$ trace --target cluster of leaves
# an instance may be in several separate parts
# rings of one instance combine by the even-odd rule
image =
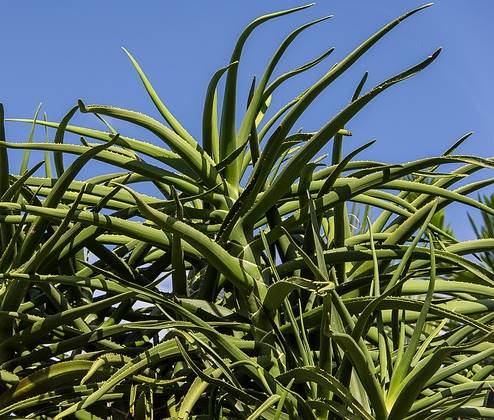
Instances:
[[[494,165],[494,160],[453,154],[465,137],[440,156],[399,164],[354,160],[370,143],[343,155],[343,143],[348,136],[347,123],[376,96],[431,64],[440,51],[364,93],[365,74],[348,104],[317,132],[292,132],[295,123],[319,95],[389,31],[425,7],[413,10],[387,24],[291,101],[267,117],[272,95],[286,80],[317,65],[330,55],[331,49],[310,62],[273,79],[276,66],[293,39],[323,18],[299,27],[285,39],[250,92],[246,111],[237,129],[237,73],[243,47],[249,35],[261,23],[308,7],[304,6],[260,17],[246,27],[236,45],[228,66],[214,74],[206,93],[201,144],[170,113],[133,57],[127,53],[164,122],[130,110],[79,102],[59,123],[39,119],[17,120],[54,129],[54,141],[17,143],[6,140],[1,112],[0,153],[0,278],[2,282],[0,316],[0,416],[14,415],[26,418],[219,418],[277,419],[300,418],[389,419],[494,418],[490,390],[494,383],[491,341],[494,298],[493,270],[468,256],[492,249],[494,242],[490,237],[461,243],[442,227],[437,215],[452,203],[461,203],[494,216],[493,208],[467,196],[494,182],[490,179],[468,183],[464,179]],[[162,146],[118,134],[104,117],[136,124],[161,139]],[[103,131],[69,124],[76,112],[95,114],[107,127]],[[79,181],[82,169],[97,159],[118,170]],[[9,174],[8,149],[25,150],[20,176]],[[144,195],[131,186],[138,183],[154,185],[162,196]],[[29,151],[45,151],[45,160],[29,169]],[[217,92],[222,75],[226,75],[220,118],[217,109]],[[63,142],[67,132],[81,136],[81,145]],[[69,166],[63,160],[68,154],[77,156]],[[328,144],[332,145],[328,160],[323,153]],[[44,165],[45,177],[34,176]]]

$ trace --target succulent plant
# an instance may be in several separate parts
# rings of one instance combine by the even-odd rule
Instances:
[[[252,83],[244,114],[237,109],[238,68],[242,63],[242,48],[253,30],[272,19],[304,10],[308,5],[266,15],[250,23],[240,36],[228,64],[213,75],[205,96],[201,141],[193,137],[170,112],[133,56],[126,51],[162,121],[132,110],[78,102],[59,123],[37,118],[14,120],[53,129],[53,141],[14,143],[5,138],[2,107],[0,139],[0,275],[2,286],[0,337],[0,415],[43,418],[248,418],[387,419],[492,418],[492,346],[493,270],[467,256],[492,249],[492,238],[460,242],[437,220],[446,206],[457,202],[494,215],[492,207],[467,196],[494,182],[492,178],[465,184],[467,177],[493,165],[493,159],[453,154],[466,135],[442,155],[398,164],[355,159],[373,143],[359,145],[348,154],[342,153],[353,117],[384,91],[425,69],[438,57],[440,51],[363,93],[368,74],[364,74],[347,105],[316,132],[294,131],[300,116],[311,111],[311,103],[394,27],[430,5],[410,11],[385,25],[305,90],[277,110],[271,110],[271,101],[285,81],[326,61],[333,49],[294,70],[275,77],[277,64],[294,39],[323,18],[296,28],[280,45],[260,78]],[[127,137],[105,119],[140,125],[145,136],[156,136],[163,144]],[[71,125],[71,120],[77,112],[94,114],[106,128],[100,129]],[[97,160],[117,170],[79,181],[81,171]],[[9,149],[26,151],[20,175],[9,174]],[[31,150],[46,151],[45,160],[28,170]],[[160,195],[143,194],[143,186],[154,186]],[[66,141],[70,133],[80,137],[80,145]],[[222,100],[218,100],[219,81],[225,78]],[[44,165],[45,177],[35,176]],[[76,156],[67,165],[66,156]]]

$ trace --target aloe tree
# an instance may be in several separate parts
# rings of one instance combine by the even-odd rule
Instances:
[[[466,136],[440,156],[397,164],[355,159],[373,143],[358,145],[346,155],[342,144],[350,141],[351,120],[380,94],[431,65],[441,50],[365,92],[367,74],[363,75],[347,105],[316,132],[295,132],[295,125],[316,98],[396,26],[429,6],[417,8],[388,23],[326,72],[319,80],[277,110],[271,110],[271,101],[285,81],[326,61],[333,49],[276,78],[276,66],[295,38],[325,18],[300,26],[283,40],[261,76],[252,83],[244,113],[236,109],[238,69],[242,62],[242,50],[251,33],[264,22],[306,9],[308,5],[263,16],[250,23],[240,36],[228,63],[214,74],[205,94],[201,140],[194,138],[164,104],[134,57],[125,51],[161,117],[162,122],[135,111],[79,101],[59,123],[37,118],[12,120],[47,128],[47,141],[8,142],[4,134],[2,108],[0,137],[1,302],[0,347],[1,379],[0,414],[45,418],[269,418],[437,419],[450,417],[493,418],[489,391],[494,384],[490,360],[494,351],[491,341],[494,274],[469,256],[493,248],[492,238],[458,242],[436,219],[450,203],[460,203],[493,215],[493,208],[467,196],[494,182],[491,178],[466,184],[464,178],[493,166],[493,159],[453,154]],[[159,138],[161,145],[123,135],[106,120],[131,122]],[[8,149],[24,149],[25,157],[19,176],[8,172]],[[81,171],[97,159],[115,171],[80,181]],[[96,115],[103,129],[72,125],[71,120],[77,112]],[[29,152],[45,151],[45,160],[28,170]],[[155,185],[160,196],[141,194],[141,185]],[[80,144],[66,142],[67,132],[80,136]],[[221,102],[218,91],[222,77],[225,81]],[[76,157],[68,166],[64,160],[68,154]],[[45,177],[35,176],[44,165]]]

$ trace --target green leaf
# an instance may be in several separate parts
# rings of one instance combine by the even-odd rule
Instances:
[[[233,66],[228,69],[223,100],[223,104],[220,133],[220,160],[224,159],[230,153],[238,147],[235,131],[236,129],[235,117],[236,113],[236,98],[238,66]],[[256,19],[246,27],[239,37],[233,51],[230,59],[230,63],[239,62],[245,42],[256,27],[272,19],[293,13],[308,8],[314,4],[306,5],[265,15]],[[226,179],[235,185],[234,179],[238,179],[237,169],[231,166],[231,170],[227,172]],[[233,179],[231,174],[235,174]],[[250,130],[250,123],[248,129]]]
[[[174,234],[172,241],[172,253],[171,259],[173,271],[172,278],[173,292],[178,296],[187,296],[187,284],[186,271],[184,261],[184,252],[182,248],[180,235]],[[176,216],[177,220],[182,221],[183,219],[183,207],[179,200],[176,190],[172,188],[172,195],[176,205]]]
[[[214,73],[210,81],[206,92],[205,103],[203,109],[202,132],[203,148],[213,159],[217,164],[220,160],[220,144],[218,127],[217,106],[217,86],[222,75],[230,68],[238,65],[238,60],[229,65],[220,69]]]
[[[254,285],[254,280],[252,276],[260,276],[255,274],[257,268],[232,256],[219,245],[202,233],[192,227],[165,214],[149,206],[136,194],[129,187],[121,186],[133,195],[142,214],[154,222],[164,230],[172,233],[178,236],[195,248],[214,266],[239,288],[250,290]]]
[[[3,197],[9,188],[9,161],[8,154],[6,149],[0,147],[0,196]],[[13,234],[13,231],[11,227],[3,224],[0,227],[0,242],[2,253],[6,249],[10,241]],[[6,140],[5,134],[4,117],[4,109],[3,104],[0,103],[0,142],[5,142]]]
[[[387,418],[387,409],[385,405],[383,394],[377,379],[367,363],[367,359],[357,344],[352,337],[346,334],[336,333],[332,333],[332,337],[342,348],[348,355],[358,376],[366,391],[377,418]]]
[[[424,303],[419,316],[415,325],[413,333],[408,342],[404,354],[395,367],[391,379],[388,396],[388,399],[393,400],[397,390],[401,385],[405,377],[411,369],[412,360],[418,349],[420,337],[424,328],[435,290],[436,272],[436,261],[435,257],[434,246],[431,235],[429,233],[429,242],[431,254],[430,269],[430,274],[429,285]]]
[[[275,394],[267,398],[247,419],[248,420],[254,420],[259,418],[263,413],[269,409],[281,399],[280,395]]]
[[[123,51],[127,54],[138,74],[149,96],[159,112],[177,134],[195,148],[198,146],[197,142],[177,120],[171,113],[161,100],[138,63],[128,50],[122,47]]]
[[[179,155],[163,148],[150,143],[120,135],[118,141],[114,143],[131,151],[138,152],[157,160],[178,170],[185,175],[190,176],[194,173],[183,161]],[[110,133],[102,131],[81,127],[70,125],[66,125],[65,131],[83,136],[88,138],[92,138],[103,141],[111,141],[114,136]],[[37,124],[49,128],[57,128],[61,125],[54,122],[42,121],[36,121]],[[33,123],[33,120],[25,119],[9,119],[8,121],[27,123]]]
[[[63,118],[57,128],[54,140],[54,144],[61,144],[63,143],[67,125],[73,117],[79,108],[78,106],[74,106]],[[58,151],[54,153],[54,162],[57,175],[59,178],[63,176],[64,171],[63,154]],[[34,119],[33,124],[38,123]]]
[[[264,93],[268,82],[276,66],[286,50],[299,34],[310,27],[328,19],[330,17],[324,17],[303,25],[296,29],[290,34],[285,39],[273,56],[260,80],[258,85],[254,91],[247,110],[241,123],[237,137],[235,141],[235,145],[241,145],[247,141],[258,116],[261,108],[268,99],[269,96],[264,99]],[[234,184],[238,183],[239,179],[230,181]],[[238,168],[236,168],[236,173],[238,173]],[[300,10],[299,8],[291,11]]]
[[[288,163],[270,187],[268,191],[249,211],[245,221],[246,225],[251,225],[254,219],[267,210],[272,204],[276,200],[282,196],[297,177],[301,170],[305,165],[322,147],[326,142],[336,134],[338,130],[342,127],[361,109],[376,96],[393,85],[411,76],[420,71],[429,65],[436,59],[440,51],[438,49],[435,53],[419,64],[382,83],[349,105],[314,135]]]
[[[157,136],[175,152],[179,155],[194,173],[197,176],[210,187],[217,185],[221,183],[221,179],[214,167],[214,162],[211,157],[207,154],[198,146],[194,147],[170,129],[149,116],[133,111],[119,108],[101,105],[85,105],[79,100],[79,108],[82,113],[93,113],[105,115],[122,120],[130,122],[145,128]]]
[[[30,132],[28,136],[28,143],[32,143],[33,137],[35,131],[37,118],[42,104],[40,103],[36,108],[34,117]],[[23,154],[23,156],[20,168],[19,174],[22,175],[27,171],[27,169],[29,162],[29,150],[26,150]]]
[[[280,280],[273,284],[269,287],[263,302],[263,307],[269,311],[276,311],[282,304],[285,298],[289,296],[294,290],[307,290],[309,291],[323,294],[330,290],[334,285],[323,282],[315,282],[300,278],[291,278],[284,280]]]

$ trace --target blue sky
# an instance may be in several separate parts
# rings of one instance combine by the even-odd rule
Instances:
[[[233,0],[148,0],[140,2],[110,0],[60,1],[49,0],[41,2],[13,0],[3,3],[3,17],[0,31],[3,58],[0,73],[0,100],[5,105],[7,117],[31,117],[39,101],[51,120],[59,120],[79,97],[87,103],[104,103],[156,114],[132,67],[120,47],[125,46],[133,53],[172,112],[194,134],[199,138],[203,98],[209,78],[215,70],[227,64],[237,36],[248,22],[262,14],[303,4],[299,1]],[[365,157],[385,161],[401,162],[441,153],[465,132],[472,130],[476,134],[459,152],[494,156],[493,83],[494,56],[491,51],[494,38],[494,2],[490,0],[438,0],[434,6],[406,21],[379,43],[345,75],[317,100],[298,125],[306,130],[316,130],[347,102],[364,71],[370,71],[369,87],[424,58],[441,45],[444,51],[438,60],[424,72],[388,91],[369,106],[348,125],[354,134],[348,146],[352,149],[372,139],[379,140]],[[271,22],[257,29],[245,49],[240,68],[241,86],[246,90],[253,75],[259,74],[281,40],[298,25],[321,16],[334,15],[331,19],[311,29],[296,40],[278,69],[278,74],[312,59],[329,47],[336,46],[334,54],[317,68],[287,85],[273,103],[278,105],[293,97],[387,21],[423,3],[405,0],[321,0],[312,8]],[[9,140],[19,141],[26,138],[28,127],[10,124],[7,128]],[[127,126],[116,124],[122,133],[142,138],[143,134]],[[99,124],[84,116],[80,121],[94,126]],[[451,216],[463,222],[462,214],[455,210]]]

